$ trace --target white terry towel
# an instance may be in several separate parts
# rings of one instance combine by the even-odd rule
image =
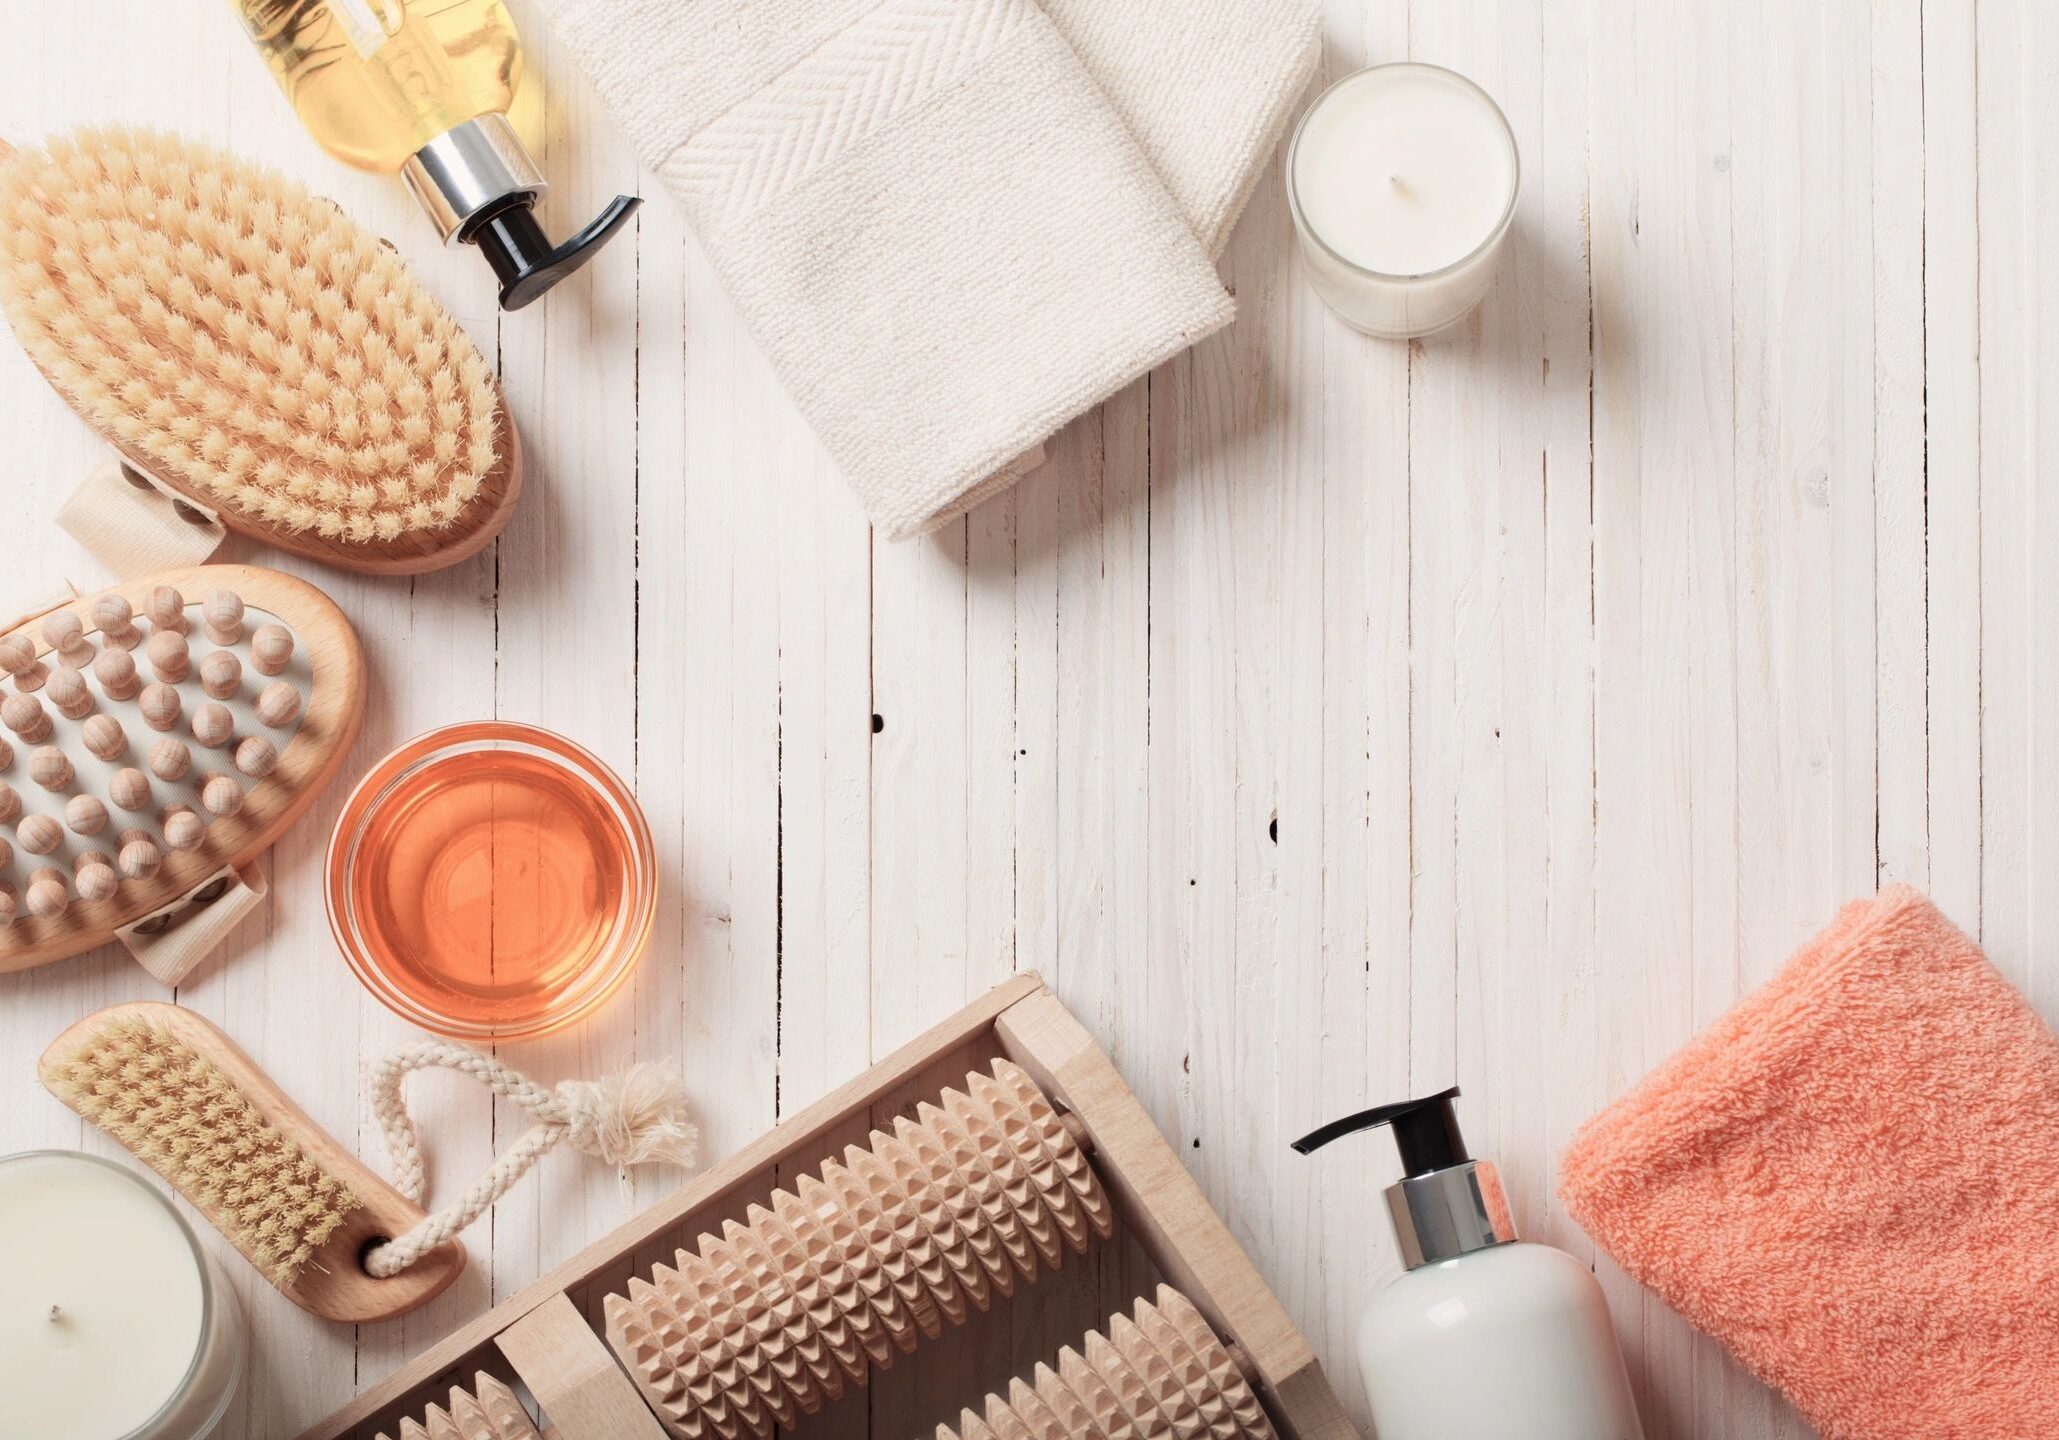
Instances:
[[[1220,255],[1253,188],[1321,62],[1321,9],[1316,0],[1041,0],[1046,11],[1139,141],[1210,255]]]
[[[556,26],[645,160],[680,200],[732,297],[881,530],[897,539],[935,527],[1014,478],[1012,462],[1081,413],[1228,321],[1233,308],[1189,222],[1085,67],[1032,0],[549,0]]]

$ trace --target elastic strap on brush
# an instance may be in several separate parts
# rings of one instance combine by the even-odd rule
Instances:
[[[553,1089],[544,1088],[486,1054],[458,1044],[430,1040],[386,1056],[372,1071],[373,1106],[392,1156],[395,1188],[419,1206],[425,1203],[427,1177],[417,1127],[405,1107],[401,1088],[408,1073],[425,1068],[447,1068],[463,1073],[524,1108],[537,1123],[460,1197],[399,1237],[366,1252],[365,1269],[375,1278],[393,1277],[466,1228],[561,1141],[614,1166],[667,1162],[687,1168],[695,1164],[698,1137],[678,1078],[655,1065],[637,1064],[609,1082],[566,1081]]]

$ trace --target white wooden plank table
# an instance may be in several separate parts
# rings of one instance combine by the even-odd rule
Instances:
[[[1276,172],[1260,189],[1226,262],[1239,324],[1067,431],[1029,482],[929,541],[878,542],[734,316],[672,205],[638,167],[529,3],[522,121],[540,132],[560,232],[624,188],[652,197],[618,247],[532,312],[497,316],[481,261],[442,253],[396,183],[345,171],[300,132],[220,0],[5,5],[0,133],[18,139],[88,120],[164,123],[282,165],[394,239],[497,361],[534,462],[523,510],[491,553],[411,584],[317,576],[358,620],[380,678],[353,771],[427,726],[496,713],[561,729],[633,778],[658,832],[667,884],[658,939],[634,984],[596,1022],[509,1056],[548,1082],[668,1057],[684,1064],[718,1156],[1016,968],[1038,968],[1100,1035],[1359,1405],[1350,1324],[1361,1294],[1396,1268],[1375,1197],[1393,1165],[1377,1141],[1301,1162],[1285,1142],[1343,1109],[1462,1082],[1475,1149],[1500,1159],[1529,1234],[1593,1254],[1553,1202],[1554,1158],[1577,1123],[1761,980],[1841,901],[1892,878],[1920,883],[2059,1021],[2059,949],[2040,921],[2059,881],[2059,506],[2039,502],[2059,458],[2058,282],[2059,14],[2033,0],[1602,5],[1535,0],[1332,0],[1327,73],[1404,55],[1459,67],[1501,99],[1521,139],[1526,184],[1513,259],[1485,311],[1453,335],[1410,347],[1368,341],[1333,323],[1297,278]],[[471,1232],[472,1274],[427,1311],[355,1334],[303,1317],[234,1264],[259,1350],[230,1438],[288,1435],[663,1191],[665,1175],[617,1176],[559,1157]],[[270,907],[175,997],[221,1023],[320,1120],[377,1160],[361,1067],[409,1032],[357,989],[327,937],[316,882],[340,787],[276,853]],[[1799,1436],[1792,1413],[1599,1257],[1654,1438]],[[19,599],[100,574],[48,521],[97,446],[9,343],[0,343],[11,559],[0,571]],[[160,992],[124,959],[101,954],[0,982],[0,1147],[110,1146],[34,1086],[32,1059],[59,1028],[101,1004]],[[457,1183],[522,1123],[473,1092],[422,1085],[438,1183]],[[869,1429],[899,1436],[943,1417],[940,1397],[874,1401]]]

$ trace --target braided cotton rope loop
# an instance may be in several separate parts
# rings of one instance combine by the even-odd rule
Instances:
[[[561,1141],[616,1167],[661,1161],[691,1167],[699,1140],[677,1079],[658,1067],[638,1063],[611,1082],[568,1081],[548,1090],[482,1052],[448,1042],[429,1041],[406,1047],[386,1057],[371,1072],[373,1106],[392,1158],[395,1188],[417,1205],[425,1204],[427,1178],[418,1129],[406,1108],[401,1089],[408,1074],[427,1068],[448,1068],[467,1076],[526,1110],[536,1124],[462,1195],[399,1237],[368,1251],[364,1266],[376,1279],[394,1276],[465,1229]]]

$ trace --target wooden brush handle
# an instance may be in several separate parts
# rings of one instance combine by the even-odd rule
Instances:
[[[271,1126],[362,1202],[289,1283],[274,1283],[287,1298],[314,1315],[346,1324],[387,1320],[416,1309],[444,1291],[462,1271],[466,1257],[462,1246],[454,1241],[425,1255],[413,1268],[389,1279],[376,1279],[364,1271],[359,1256],[373,1243],[399,1234],[425,1218],[424,1213],[322,1130],[230,1039],[209,1022],[191,1011],[157,1002],[139,1002],[106,1008],[66,1030],[46,1051],[38,1068],[45,1085],[64,1098],[52,1082],[54,1069],[112,1022],[132,1016],[212,1063]],[[186,1198],[248,1258],[249,1252],[220,1214],[188,1193]]]

